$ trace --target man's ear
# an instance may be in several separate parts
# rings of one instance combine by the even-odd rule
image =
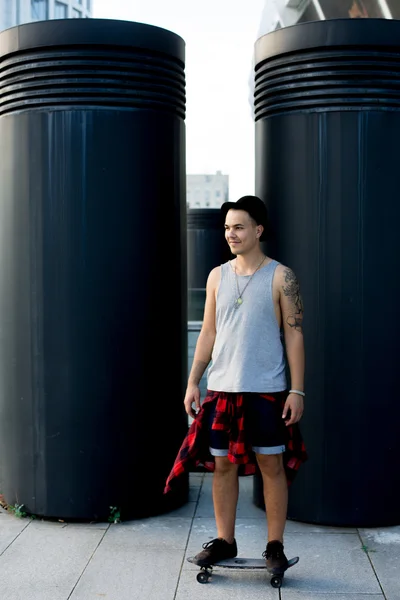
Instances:
[[[258,225],[257,228],[257,237],[260,238],[263,232],[264,228],[262,225]]]

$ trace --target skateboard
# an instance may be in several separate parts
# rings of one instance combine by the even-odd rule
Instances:
[[[218,562],[212,565],[201,566],[196,578],[198,582],[204,584],[208,582],[212,575],[213,568],[248,569],[252,570],[261,569],[267,569],[265,559],[235,557],[236,558],[228,559]],[[299,562],[299,557],[294,557],[288,561],[288,565],[286,569],[279,573],[271,574],[271,578],[270,583],[273,588],[281,588],[285,571]],[[192,563],[197,565],[197,562],[194,557],[189,557],[187,560]]]

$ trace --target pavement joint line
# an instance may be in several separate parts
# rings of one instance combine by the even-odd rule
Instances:
[[[320,594],[327,597],[331,595],[333,599],[340,594],[340,596],[350,596],[352,600],[356,596],[362,596],[363,598],[366,596],[370,596],[372,600],[375,598],[378,600],[382,600],[382,596],[386,599],[386,596],[383,596],[374,592],[334,592],[302,591],[298,592],[294,591],[294,593],[298,596],[299,600],[303,599],[306,600],[310,600],[309,594],[313,595]],[[282,595],[282,600],[285,600],[283,596]],[[281,591],[279,589],[279,594]],[[290,590],[293,591],[293,588]],[[308,596],[305,595],[308,594]]]
[[[70,593],[67,597],[67,600],[70,600],[71,597],[78,585],[87,569],[104,538],[106,534],[109,530],[111,526],[111,522],[106,529],[105,529],[101,538],[96,546],[87,562],[87,563],[84,567],[79,577],[73,587]]]
[[[368,551],[366,553],[371,567],[378,583],[382,593],[384,599],[387,600],[387,598],[382,585],[379,578],[374,566],[372,560]],[[359,528],[357,528],[357,533],[360,540],[362,546],[364,546],[364,542],[360,533]]]
[[[194,509],[187,537],[186,545],[185,546],[181,564],[177,580],[175,591],[173,596],[173,600],[176,600],[177,595],[181,577],[186,554],[191,534],[196,513],[198,506],[202,488],[204,480],[204,473],[201,479],[201,484],[199,487]]]
[[[32,520],[25,525],[25,526],[12,540],[0,554],[0,557],[4,554],[21,535],[29,526],[31,524]],[[17,518],[15,517],[10,517],[13,518]]]
[[[357,531],[356,529],[352,531],[331,532],[329,531],[285,531],[285,537],[291,535],[331,535],[329,536],[338,535],[357,535]]]

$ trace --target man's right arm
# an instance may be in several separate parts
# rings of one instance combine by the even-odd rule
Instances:
[[[203,321],[201,330],[197,341],[191,370],[189,375],[187,388],[184,401],[186,413],[193,417],[197,414],[193,409],[192,404],[194,403],[197,411],[200,407],[200,394],[199,383],[210,362],[216,335],[216,291],[219,284],[220,276],[220,267],[217,267],[210,272],[207,280],[206,291],[206,297]]]

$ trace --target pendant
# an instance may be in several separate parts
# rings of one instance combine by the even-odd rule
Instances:
[[[240,297],[236,299],[235,304],[235,308],[239,308],[240,306],[243,302],[243,301],[241,297]]]

